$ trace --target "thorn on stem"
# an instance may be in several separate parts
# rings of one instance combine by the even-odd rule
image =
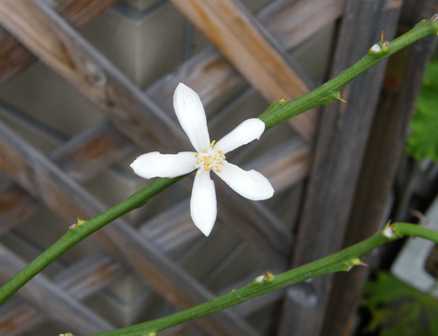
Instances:
[[[75,229],[81,226],[85,223],[86,223],[86,220],[85,220],[78,218],[77,217],[77,221],[73,224],[69,226],[69,229]]]
[[[263,284],[264,283],[269,283],[273,281],[274,279],[274,275],[270,272],[265,272],[265,273],[255,278],[255,283]]]
[[[361,259],[356,257],[349,260],[345,263],[345,269],[348,273],[353,267],[360,266],[367,267],[368,265],[361,260]]]
[[[392,224],[391,223],[387,223],[384,228],[382,232],[383,236],[387,238],[392,240],[393,239],[397,238],[397,235]]]
[[[337,93],[335,97],[336,100],[340,101],[340,102],[345,104],[346,102],[347,104],[347,100],[343,97],[341,92],[340,91],[338,92]]]
[[[368,55],[382,56],[388,53],[389,51],[389,43],[386,39],[385,41],[385,35],[383,30],[380,34],[379,42],[374,44],[369,50]]]

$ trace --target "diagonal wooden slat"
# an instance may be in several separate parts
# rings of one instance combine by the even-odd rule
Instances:
[[[32,306],[56,321],[65,327],[72,331],[85,334],[91,333],[95,333],[101,330],[110,330],[115,327],[97,315],[91,310],[72,297],[43,275],[36,276],[34,281],[21,291],[19,294],[32,304]],[[0,245],[0,277],[4,279],[12,276],[26,265],[26,262],[22,260],[11,251]]]
[[[161,143],[161,148],[181,148],[181,145],[188,142],[182,131],[171,118],[145,95],[119,71],[115,68],[94,48],[78,34],[55,12],[42,1],[28,2],[23,0],[15,1],[6,0],[0,3],[0,20],[6,28],[12,31],[29,48],[52,68],[74,85],[86,96],[108,113],[117,128],[142,148],[151,149],[146,142],[149,138],[154,143]],[[253,238],[259,243],[264,245],[272,254],[279,253],[286,253],[289,242],[290,236],[283,226],[273,225],[263,212],[259,212],[257,207],[249,206],[243,207],[234,202],[227,202],[223,216],[230,216],[236,213],[242,218],[252,217],[255,221],[244,220],[235,228],[242,233],[244,237]],[[221,194],[233,196],[233,192],[227,188]],[[47,38],[42,40],[38,37],[43,33]],[[258,212],[258,216],[253,215]]]
[[[103,211],[105,207],[89,193],[60,170],[37,151],[20,139],[4,125],[0,125],[0,170],[12,178],[35,197],[41,199],[48,207],[72,224],[77,217],[87,218]],[[180,307],[186,307],[213,298],[211,293],[173,262],[165,256],[149,235],[144,238],[124,220],[118,219],[104,229],[97,232],[95,236],[108,254],[117,259],[121,259],[128,265],[142,278],[146,280],[159,293],[171,303]],[[230,312],[224,312],[214,317],[196,322],[212,335],[258,335],[255,331],[245,322]]]
[[[55,277],[54,282],[58,288],[68,295],[76,300],[81,300],[85,299],[94,293],[105,287],[122,274],[122,267],[107,257],[101,256],[97,258],[87,258],[77,264],[73,265]],[[46,320],[46,316],[42,312],[19,299],[15,299],[0,307],[0,334],[9,336],[18,335],[35,327]],[[59,316],[65,321],[67,318]],[[58,316],[55,312],[52,316]],[[75,332],[75,329],[70,330]]]
[[[170,109],[172,91],[178,82],[184,79],[199,92],[204,103],[208,106],[221,96],[225,96],[243,84],[243,80],[220,55],[214,52],[204,52],[188,61],[174,73],[166,76],[158,81],[146,91],[148,95],[154,98],[155,103],[164,109]],[[331,22],[340,15],[343,1],[335,0],[306,0],[293,3],[279,1],[275,2],[262,11],[259,16],[261,21],[273,35],[289,48],[297,45],[323,26]],[[26,218],[27,210],[32,202],[23,193],[14,188],[0,194],[0,209],[2,217],[0,217],[0,231],[21,218]],[[96,144],[101,149],[98,138],[100,134],[96,133],[96,139],[90,138],[90,144],[84,143],[84,149],[77,148],[79,153],[90,151],[90,155],[79,154],[78,158],[91,159],[91,153],[95,152]],[[118,131],[108,126],[101,135],[103,139],[108,139],[112,136],[121,138]],[[99,167],[99,157],[106,158],[113,156],[103,151],[98,155],[91,162],[96,164],[95,169]],[[13,66],[2,59],[2,66],[6,68]],[[117,141],[110,147],[117,151],[117,146],[121,144]],[[317,15],[319,20],[310,20]],[[25,68],[25,64],[18,64],[21,68]],[[81,164],[82,161],[77,161],[74,165]],[[90,167],[90,161],[85,164]],[[21,48],[17,42],[17,48]],[[74,174],[84,174],[78,172]]]
[[[281,0],[277,0],[260,12],[259,18],[264,27],[279,41],[287,48],[292,48],[308,38],[322,27],[338,18],[342,13],[343,4],[344,0],[301,0],[290,2],[285,2]],[[19,71],[26,69],[30,62],[20,57],[11,57],[24,52],[30,55],[30,53],[17,42],[6,42],[15,38],[7,34],[7,40],[1,40],[0,55],[6,55],[9,53],[11,56],[0,56],[0,81],[3,81]],[[238,73],[216,53],[207,54],[218,59],[216,61],[212,60],[211,64],[215,64],[215,67],[209,66],[210,72],[209,78],[214,88],[218,80],[227,74],[231,75],[230,85],[236,85],[236,81],[243,82]],[[99,0],[82,0],[99,5],[105,1]],[[215,80],[212,79],[213,74],[220,76]],[[201,87],[196,86],[198,92],[201,92]],[[203,78],[199,78],[199,83],[203,82]],[[206,55],[200,57],[199,62]],[[192,61],[196,62],[197,56]],[[193,75],[200,74],[196,71]],[[204,85],[209,84],[205,80]],[[186,75],[191,75],[189,71]],[[193,85],[198,81],[194,81]]]
[[[154,144],[160,143],[163,149],[170,149],[187,142],[182,132],[171,119],[119,71],[110,64],[96,49],[92,47],[82,38],[43,1],[17,1],[5,0],[0,3],[0,21],[5,28],[13,32],[16,37],[37,56],[70,82],[85,96],[107,113],[118,129],[134,138],[139,143],[147,147],[147,142],[150,138]],[[166,141],[162,138],[165,133]]]
[[[176,7],[190,19],[227,58],[262,95],[269,101],[293,98],[302,95],[308,91],[308,80],[303,80],[304,75],[296,63],[292,68],[289,60],[282,48],[275,43],[251,14],[236,0],[172,0]],[[315,124],[315,116],[313,112],[309,112],[289,121],[305,139],[310,139],[314,136]]]
[[[0,81],[4,81],[19,72],[23,70],[35,60],[32,55],[28,50],[21,46],[19,42],[12,36],[3,30],[0,30]],[[75,26],[82,26],[111,6],[116,0],[68,0],[61,3],[62,7],[57,9]],[[56,4],[56,2],[49,2],[49,4]]]
[[[113,129],[109,123],[105,122],[95,128],[84,132],[56,150],[52,153],[51,158],[63,171],[79,182],[83,182],[95,176],[101,169],[106,167],[124,157],[129,153],[135,151],[135,146],[130,143],[123,135]],[[12,182],[8,183],[5,181],[0,194],[0,234],[4,233],[14,226],[28,218],[35,212],[39,205],[37,201],[28,193],[24,189]]]
[[[88,258],[75,264],[63,271],[56,277],[54,281],[59,288],[68,293],[68,295],[77,300],[83,300],[105,287],[123,273],[122,267],[107,257],[100,256]],[[20,299],[15,299],[0,307],[0,334],[7,333],[8,336],[15,336],[34,328],[45,320],[45,315],[27,304]],[[242,317],[246,317],[281,298],[281,291],[269,295],[258,298],[249,303],[248,302],[235,307],[236,312]],[[220,291],[224,293],[244,285],[253,279],[255,275],[250,277],[246,280]]]
[[[384,63],[352,82],[343,92],[348,103],[331,105],[322,113],[314,163],[310,173],[310,177],[299,226],[292,264],[296,266],[330,254],[341,248],[343,239],[347,226],[357,184],[383,78]],[[372,44],[378,41],[381,30],[385,30],[385,36],[390,39],[394,35],[400,3],[389,11],[385,11],[390,0],[348,0],[336,49],[336,53],[331,75],[332,77],[366,53]],[[327,306],[332,284],[332,276],[321,279],[316,279],[310,284],[290,288],[286,298],[278,335],[289,335],[291,329],[297,333],[312,336],[321,335],[325,313],[332,307]]]
[[[306,146],[290,144],[275,149],[276,154],[263,156],[252,162],[250,166],[257,168],[271,180],[275,188],[280,191],[301,180],[306,174],[309,161],[309,152]],[[187,202],[183,202],[180,206],[173,207],[151,221],[145,222],[139,232],[143,234],[143,230],[150,233],[149,238],[156,242],[158,246],[162,246],[164,253],[181,257],[172,251],[179,251],[181,246],[200,237],[199,233],[193,229],[189,216]],[[120,265],[106,257],[101,257],[91,260],[87,260],[79,263],[84,266],[70,268],[61,274],[57,279],[63,279],[57,285],[68,290],[69,294],[78,299],[82,299],[95,292],[107,284],[120,273]],[[41,315],[36,315],[32,308],[19,305],[15,303],[11,303],[3,309],[9,314],[0,314],[0,333],[11,329],[15,331],[14,335],[30,328],[43,320]],[[242,315],[248,315],[272,301],[272,297],[265,299],[259,299],[260,304],[253,304],[244,305],[240,308],[246,313]],[[272,165],[270,160],[277,157],[276,164]],[[19,326],[13,322],[20,320]]]

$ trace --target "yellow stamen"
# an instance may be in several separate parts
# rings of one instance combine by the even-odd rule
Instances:
[[[196,161],[198,167],[208,171],[212,170],[216,172],[220,172],[224,165],[225,158],[225,154],[220,150],[215,147],[216,141],[213,140],[207,150],[203,152],[196,153],[197,163]]]

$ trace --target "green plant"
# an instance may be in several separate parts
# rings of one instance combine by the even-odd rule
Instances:
[[[379,273],[376,280],[368,283],[365,289],[365,307],[370,311],[372,319],[368,327],[368,331],[380,331],[378,335],[385,336],[416,336],[414,335],[429,336],[438,335],[438,300],[429,294],[420,291],[408,285],[389,273]]]
[[[438,233],[415,225],[404,223],[399,223],[387,226],[384,230],[359,243],[332,255],[275,276],[267,276],[259,277],[247,286],[216,298],[211,301],[164,318],[123,329],[109,332],[99,333],[100,336],[119,335],[140,336],[153,335],[157,332],[192,319],[207,315],[282,287],[334,272],[347,271],[355,266],[362,265],[359,257],[384,244],[403,237],[420,237],[438,243]],[[391,42],[382,41],[371,47],[368,53],[357,62],[334,78],[315,90],[293,101],[281,101],[273,104],[258,118],[265,124],[266,130],[273,127],[308,110],[340,100],[342,88],[355,78],[375,65],[380,61],[419,40],[425,37],[438,34],[438,22],[435,17],[430,20],[423,20],[411,30]],[[157,179],[127,199],[95,217],[75,224],[57,241],[33,261],[3,285],[0,289],[0,303],[4,302],[52,262],[81,241],[111,222],[132,210],[141,206],[158,193],[180,180],[182,176],[177,178],[163,178]]]
[[[411,131],[407,143],[407,147],[408,153],[418,160],[429,159],[433,161],[438,162],[438,81],[438,59],[430,63],[427,67],[423,81],[422,87],[416,103],[416,109],[411,124]]]

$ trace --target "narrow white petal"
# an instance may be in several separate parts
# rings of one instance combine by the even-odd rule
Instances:
[[[235,165],[225,161],[223,169],[216,174],[235,191],[244,197],[255,201],[268,199],[272,197],[274,193],[274,189],[268,179],[258,172],[254,170],[246,171]]]
[[[207,126],[207,122],[205,112],[200,98],[196,92],[184,84],[180,82],[174,92],[173,102],[176,115],[182,128],[187,135],[194,148],[199,152],[207,149],[210,143],[210,139]]]
[[[252,141],[260,138],[263,133],[265,129],[265,123],[257,118],[252,118],[246,120],[239,124],[239,125],[217,142],[216,147],[222,150],[225,154],[243,145],[247,144]]]
[[[194,152],[182,152],[175,154],[162,154],[158,152],[149,152],[151,153],[142,154],[133,161],[130,166],[136,174],[144,178],[165,177],[170,178],[179,176],[192,172],[196,167],[196,157]]]
[[[214,183],[210,177],[210,173],[201,169],[197,171],[194,181],[190,204],[192,221],[193,220],[196,227],[206,236],[208,237],[215,223],[217,214],[217,205],[215,187]]]

